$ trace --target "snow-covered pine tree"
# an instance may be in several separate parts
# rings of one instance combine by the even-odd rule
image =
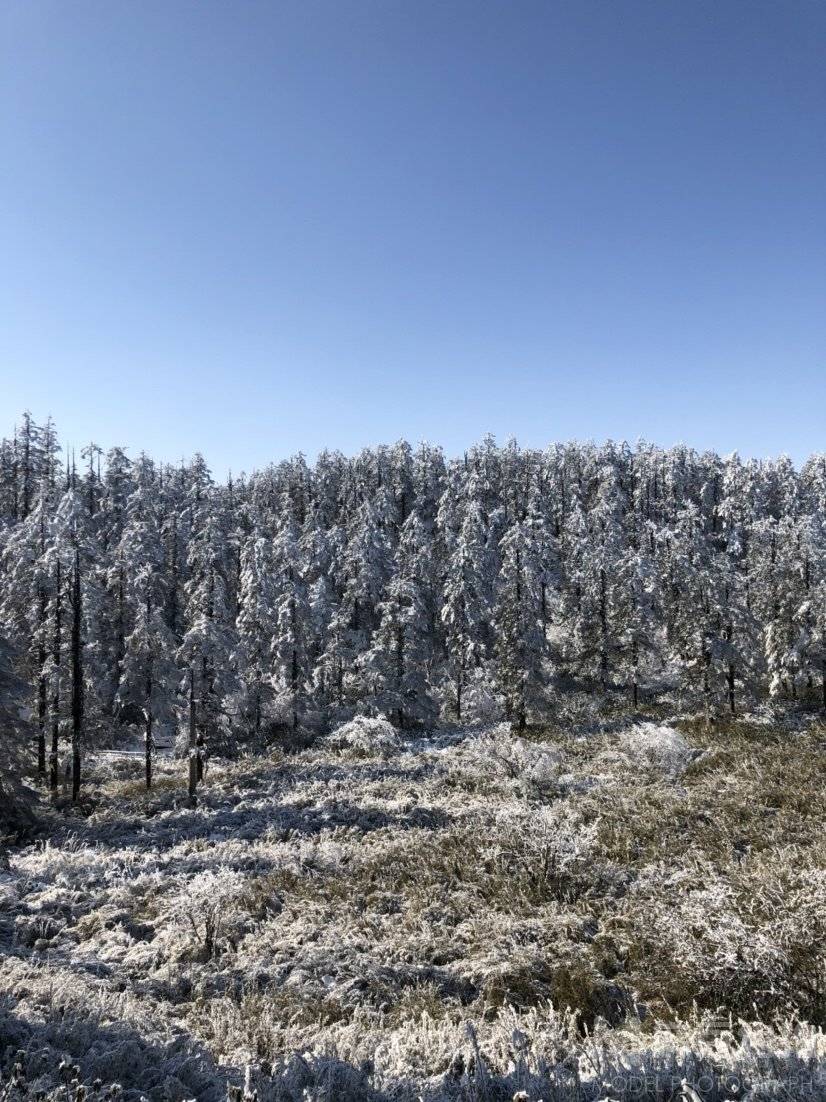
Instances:
[[[279,702],[287,711],[292,728],[297,729],[304,706],[309,683],[309,666],[307,633],[310,623],[310,610],[308,594],[302,571],[298,527],[289,504],[284,501],[281,523],[275,537],[273,548],[274,572],[274,595],[273,616],[275,624],[272,650],[276,690]]]
[[[573,490],[564,539],[567,589],[563,603],[563,622],[567,630],[567,639],[564,651],[575,671],[598,683],[603,692],[609,688],[621,662],[626,647],[624,609],[628,602],[629,592],[622,582],[622,563],[628,552],[626,525],[628,501],[620,482],[614,456],[609,456],[609,462],[601,462],[593,478],[592,500],[586,504],[580,487]]]
[[[620,640],[617,669],[619,675],[628,687],[631,703],[635,710],[639,704],[641,691],[645,684],[645,672],[659,655],[660,645],[658,630],[661,597],[658,573],[648,551],[650,546],[649,539],[653,538],[653,523],[645,522],[641,527],[643,532],[626,545],[617,564],[618,582],[614,590],[619,606]]]
[[[527,517],[511,525],[500,542],[501,567],[498,579],[495,609],[496,641],[496,680],[505,703],[506,714],[515,729],[523,730],[526,726],[529,715],[540,703],[545,682],[544,666],[547,655],[547,644],[542,622],[541,593],[542,561]]]
[[[338,704],[354,704],[364,690],[358,665],[359,659],[369,648],[380,617],[380,605],[391,570],[392,560],[388,530],[369,500],[365,499],[358,508],[348,528],[346,543],[341,553],[338,571],[341,595],[335,607],[323,660],[331,672],[336,686],[335,695]]]
[[[369,649],[361,658],[359,668],[364,685],[377,708],[401,728],[426,722],[434,717],[435,710],[430,683],[433,635],[432,574],[433,541],[431,527],[415,506],[404,523],[394,561],[393,573],[379,607],[380,618]]]
[[[192,676],[183,680],[187,695],[186,710],[190,721],[192,688],[195,683],[197,745],[196,764],[198,780],[202,778],[207,745],[225,748],[232,744],[233,706],[238,686],[236,675],[237,635],[228,600],[227,579],[229,546],[225,529],[213,508],[204,469],[199,463],[195,469],[189,492],[188,508],[192,516],[192,528],[187,557],[188,579],[185,586],[185,628],[178,654],[179,661],[189,669]]]
[[[125,505],[125,524],[115,553],[118,566],[119,604],[123,606],[123,653],[116,695],[117,715],[132,722],[139,722],[143,729],[144,751],[144,775],[147,789],[151,787],[153,755],[159,732],[171,737],[174,719],[175,692],[180,676],[174,661],[176,644],[165,618],[167,598],[164,572],[164,546],[157,501],[152,481],[140,479]]]
[[[34,823],[32,792],[24,785],[23,780],[27,772],[27,750],[32,738],[25,704],[28,691],[26,683],[17,675],[18,661],[13,649],[6,638],[0,635],[0,725],[4,734],[0,744],[0,833],[6,835],[20,831]]]
[[[492,614],[488,599],[491,586],[481,573],[486,563],[486,537],[478,503],[473,500],[463,510],[458,498],[459,471],[452,471],[451,481],[440,502],[438,518],[438,527],[445,560],[442,600],[440,613],[447,655],[447,677],[450,687],[449,697],[458,722],[462,722],[467,687],[482,667],[486,658],[486,641]]]
[[[32,689],[32,711],[37,717],[37,769],[41,778],[45,778],[49,671],[49,624],[48,609],[54,581],[49,568],[47,553],[52,541],[52,520],[47,481],[43,480],[34,507],[23,520],[9,530],[2,555],[3,585],[0,591],[0,622],[4,634],[12,646],[20,674]]]
[[[237,627],[239,643],[238,667],[244,688],[242,711],[256,737],[260,733],[265,709],[272,695],[273,679],[273,644],[277,630],[275,567],[271,541],[255,528],[241,547],[241,568]]]
[[[58,787],[59,739],[61,729],[65,728],[70,737],[71,763],[66,764],[65,775],[72,777],[72,795],[75,802],[79,796],[81,763],[88,711],[85,704],[88,689],[96,702],[100,691],[97,663],[86,659],[93,655],[95,641],[98,635],[99,589],[93,575],[95,541],[85,501],[70,479],[70,484],[57,504],[45,558],[49,573],[53,580],[51,598],[51,719],[50,786],[55,793]]]

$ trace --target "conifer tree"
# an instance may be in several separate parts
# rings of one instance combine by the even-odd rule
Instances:
[[[290,512],[286,510],[274,542],[273,555],[275,568],[273,617],[274,621],[273,653],[276,686],[289,711],[291,726],[297,728],[304,703],[309,675],[307,632],[310,622],[310,612],[307,588],[303,577],[296,524]]]
[[[154,751],[158,732],[170,733],[173,721],[175,687],[178,679],[175,661],[175,640],[165,620],[166,594],[163,537],[152,481],[140,479],[126,502],[124,527],[115,553],[117,557],[119,594],[118,603],[123,626],[123,654],[116,693],[117,715],[142,722],[144,743],[144,774],[147,789],[151,787]]]
[[[502,562],[498,583],[495,619],[497,630],[496,654],[497,660],[497,681],[505,702],[506,715],[516,730],[522,731],[526,726],[529,712],[539,703],[544,685],[543,664],[547,654],[547,646],[541,620],[541,568],[529,523],[524,519],[512,525],[500,544]]]
[[[469,517],[457,534],[447,562],[441,617],[445,634],[449,673],[453,688],[456,718],[461,723],[466,689],[469,680],[482,665],[485,659],[482,624],[489,612],[484,599],[484,586],[478,574],[483,550],[478,541],[478,531]]]
[[[430,686],[431,650],[433,613],[430,600],[431,592],[428,576],[432,559],[432,540],[428,526],[415,507],[404,523],[394,562],[394,569],[383,600],[379,604],[380,619],[369,649],[362,657],[360,667],[365,686],[379,709],[402,728],[433,717],[434,709]]]
[[[245,691],[244,710],[256,735],[260,734],[265,705],[272,691],[273,659],[272,647],[277,628],[275,578],[275,568],[271,542],[255,530],[242,545],[239,603],[239,610],[237,619],[239,643],[239,667]]]
[[[10,531],[2,555],[3,585],[0,591],[0,620],[7,637],[16,646],[17,668],[32,689],[34,698],[33,709],[37,716],[37,770],[42,779],[46,774],[46,749],[49,671],[48,666],[49,633],[48,610],[53,583],[46,554],[52,540],[52,522],[47,482],[43,481],[35,505],[26,518]]]

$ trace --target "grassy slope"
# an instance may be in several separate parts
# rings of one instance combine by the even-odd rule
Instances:
[[[814,1077],[824,1058],[823,1039],[796,1019],[822,1025],[826,1016],[826,814],[826,735],[821,727],[793,733],[766,726],[732,724],[709,733],[684,723],[687,743],[651,731],[636,739],[619,725],[585,734],[548,730],[516,742],[499,730],[411,743],[382,758],[317,748],[291,756],[211,766],[198,810],[182,806],[182,763],[162,764],[156,790],[147,798],[134,780],[100,773],[93,815],[60,827],[50,842],[16,852],[0,882],[1,1042],[24,1050],[27,1079],[53,1084],[60,1053],[76,1059],[87,1082],[96,1075],[152,1098],[221,1098],[246,1063],[277,1069],[275,1080],[261,1074],[260,1098],[316,1098],[510,1098],[520,1088],[531,1098],[646,1097],[628,1083],[628,1066],[660,1079],[647,1096],[669,1098],[682,1075],[786,1078],[800,1097],[820,1097]],[[737,1018],[782,1022],[776,1029],[738,1026]]]

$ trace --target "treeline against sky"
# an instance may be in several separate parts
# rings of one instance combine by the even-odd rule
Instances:
[[[215,483],[201,455],[177,467],[91,444],[75,456],[63,454],[54,427],[26,416],[0,447],[0,631],[16,650],[18,673],[28,683],[41,770],[48,773],[66,735],[92,742],[119,725],[136,724],[149,740],[190,724],[200,745],[221,747],[290,727],[322,727],[359,711],[383,715],[402,726],[506,716],[517,728],[550,716],[561,695],[583,689],[622,695],[638,707],[669,694],[688,708],[738,711],[770,696],[826,704],[826,456],[813,456],[798,472],[787,458],[764,462],[650,445],[567,443],[536,451],[486,439],[459,458],[446,459],[439,447],[401,443],[364,451],[352,458],[326,451],[310,466],[301,455],[225,483]]]

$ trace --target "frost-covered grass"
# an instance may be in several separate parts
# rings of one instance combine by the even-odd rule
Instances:
[[[159,761],[157,788],[146,796],[136,782],[141,762],[98,765],[92,815],[55,820],[50,838],[13,852],[0,875],[0,1098],[79,1097],[72,1077],[101,1099],[116,1081],[127,1099],[223,1099],[247,1068],[260,1099],[296,1100],[677,1099],[684,1078],[703,1099],[826,1098],[826,950],[826,752],[822,727],[790,731],[750,723],[706,732],[701,726],[610,723],[534,731],[519,739],[501,727],[406,739],[380,725],[359,721],[294,754],[211,764],[196,810],[186,807],[183,763]]]

